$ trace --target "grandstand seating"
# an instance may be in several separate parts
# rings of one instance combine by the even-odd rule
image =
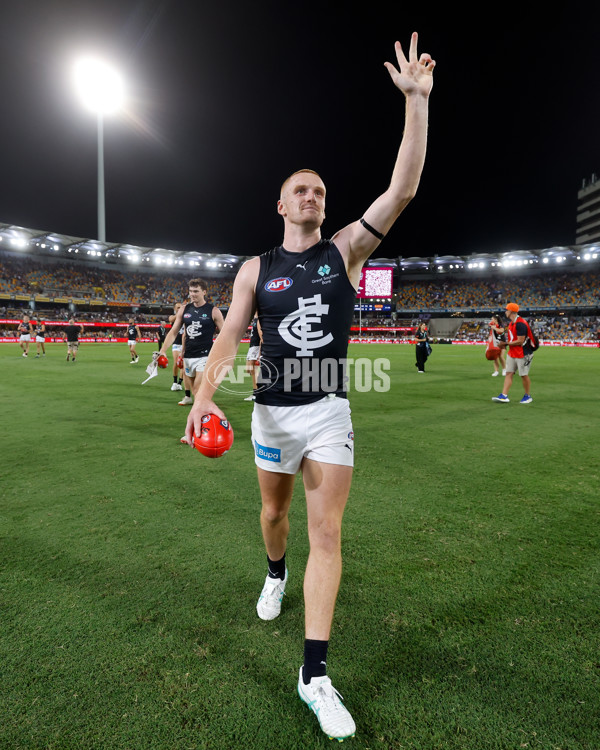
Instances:
[[[36,298],[36,315],[46,319],[65,320],[73,313],[67,301],[73,299],[79,320],[118,323],[134,311],[139,324],[160,322],[172,309],[173,305],[187,297],[187,283],[192,273],[144,272],[85,265],[76,261],[54,260],[0,253],[0,317],[21,318],[30,297]],[[526,282],[518,275],[495,278],[447,278],[421,280],[401,279],[397,292],[397,317],[395,321],[388,315],[362,314],[362,327],[416,325],[417,319],[414,312],[410,318],[400,320],[403,311],[426,311],[432,316],[447,315],[453,310],[501,310],[508,301],[518,300],[523,307],[537,309],[535,320],[543,338],[555,340],[597,340],[600,326],[596,313],[600,307],[600,273],[593,271],[582,273],[543,273],[527,276]],[[200,273],[210,287],[206,299],[226,310],[231,298],[233,278],[212,278]],[[454,336],[466,340],[487,338],[487,321],[465,319]],[[364,336],[399,338],[397,334],[386,330],[375,334],[365,331]],[[62,304],[48,304],[58,297]],[[9,327],[4,335],[11,336],[14,331]],[[16,305],[15,294],[24,297]]]

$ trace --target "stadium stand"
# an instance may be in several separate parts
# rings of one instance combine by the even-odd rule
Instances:
[[[500,278],[456,278],[452,277],[411,279],[400,276],[395,286],[395,296],[386,312],[355,313],[355,325],[360,325],[360,337],[366,339],[405,340],[411,336],[401,328],[414,328],[420,319],[430,319],[434,336],[469,341],[487,338],[487,317],[490,311],[502,309],[508,300],[517,300],[535,322],[542,338],[560,341],[599,341],[600,317],[600,273],[589,268],[586,272],[548,272],[528,275],[525,285],[521,274],[505,275]],[[50,320],[65,321],[74,313],[82,321],[119,323],[133,313],[145,334],[152,335],[151,329],[143,330],[143,324],[155,324],[171,313],[173,305],[187,296],[187,282],[191,276],[200,275],[209,283],[208,299],[226,312],[232,294],[233,272],[229,277],[211,278],[210,273],[195,270],[171,272],[167,269],[140,271],[125,266],[118,268],[86,264],[74,260],[60,260],[0,251],[0,319],[20,319],[25,312]],[[16,325],[5,323],[3,337],[16,336]]]

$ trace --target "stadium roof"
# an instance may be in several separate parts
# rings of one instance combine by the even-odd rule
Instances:
[[[25,252],[29,254],[62,257],[72,254],[83,260],[90,260],[100,263],[138,264],[184,270],[189,268],[210,269],[214,273],[233,274],[250,257],[216,253],[202,253],[195,251],[176,251],[164,248],[150,248],[121,243],[101,242],[95,239],[70,236],[49,231],[21,227],[12,224],[0,223],[0,249]],[[366,263],[370,266],[391,267],[405,273],[437,274],[476,271],[496,268],[513,270],[560,266],[573,268],[581,264],[596,265],[600,259],[600,245],[587,245],[554,247],[536,250],[518,250],[494,253],[475,253],[463,256],[447,255],[438,255],[427,257],[372,258]]]
[[[101,242],[95,239],[76,237],[43,230],[27,228],[10,224],[0,223],[0,249],[16,251],[20,250],[32,254],[60,257],[66,258],[70,253],[83,260],[87,259],[102,263],[121,263],[144,264],[185,269],[201,267],[228,272],[235,271],[246,258],[223,254],[200,253],[195,251],[175,251],[164,248],[150,248],[121,243]]]

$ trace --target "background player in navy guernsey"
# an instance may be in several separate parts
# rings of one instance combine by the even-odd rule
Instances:
[[[38,320],[33,323],[35,335],[36,347],[36,353],[35,357],[38,358],[40,357],[40,348],[42,352],[42,356],[45,356],[45,339],[46,331],[45,324],[42,320]]]
[[[256,312],[251,325],[251,331],[248,351],[246,357],[246,371],[250,374],[254,391],[258,388],[258,371],[260,366],[260,362],[262,339],[262,335],[257,313]],[[247,401],[254,401],[255,397],[254,393],[244,399]]]
[[[183,325],[178,331],[177,331],[171,347],[173,356],[173,383],[171,386],[171,391],[181,391],[182,387],[181,383],[185,381],[186,389],[191,392],[191,388],[183,371],[183,366],[178,366],[178,361],[181,355],[182,360],[183,336]],[[175,320],[177,312],[184,303],[179,302],[174,305],[174,314],[168,317],[169,324],[173,324]],[[158,344],[161,351],[165,338]]]
[[[33,327],[28,316],[24,314],[23,318],[18,327],[19,339],[19,343],[22,350],[22,357],[28,357],[29,344],[31,340],[31,336],[33,335]]]
[[[213,345],[214,336],[223,328],[224,320],[220,309],[207,302],[205,298],[208,288],[205,282],[198,278],[189,280],[188,287],[190,302],[180,307],[177,311],[171,329],[161,347],[160,354],[164,354],[168,348],[175,340],[179,331],[183,326],[183,346],[184,372],[189,381],[189,390],[186,382],[186,389],[184,397],[178,404],[185,405],[193,403],[192,396],[199,388],[209,352]]]
[[[130,364],[139,362],[139,357],[136,350],[136,345],[138,338],[141,338],[141,333],[139,327],[135,323],[135,318],[130,318],[128,322],[127,331],[127,341],[131,357]]]
[[[326,187],[317,173],[301,169],[284,182],[276,208],[284,223],[283,245],[244,263],[235,280],[231,305],[222,331],[209,356],[205,376],[187,421],[186,438],[191,444],[193,431],[199,434],[202,414],[213,413],[224,419],[225,415],[212,399],[224,373],[224,363],[233,363],[239,343],[257,309],[263,335],[262,364],[276,363],[278,375],[257,390],[252,419],[252,434],[262,501],[261,523],[269,572],[257,605],[258,616],[266,620],[278,617],[288,577],[285,558],[289,526],[288,514],[296,472],[302,473],[306,499],[310,551],[304,577],[305,626],[304,662],[298,677],[297,692],[316,714],[324,733],[340,739],[355,733],[355,724],[326,673],[327,652],[335,604],[341,577],[341,526],[353,470],[353,433],[339,359],[345,357],[351,318],[362,266],[416,193],[426,153],[429,94],[432,88],[434,62],[428,54],[417,55],[417,33],[412,36],[407,59],[398,41],[395,46],[398,67],[385,63],[394,85],[406,96],[404,132],[388,188],[374,201],[361,218],[349,224],[327,240],[321,238],[321,226],[325,217]],[[366,92],[357,91],[356,107],[372,108],[375,104]],[[333,108],[331,117],[336,127],[353,113]],[[357,189],[368,194],[373,188],[361,185],[360,168],[357,164]]]

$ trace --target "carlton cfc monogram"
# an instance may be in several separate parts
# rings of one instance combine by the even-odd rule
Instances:
[[[297,347],[296,356],[302,356],[311,357],[315,355],[313,350],[325,346],[333,341],[333,336],[330,332],[325,334],[323,330],[313,330],[312,326],[321,326],[321,318],[329,312],[329,305],[322,303],[321,294],[317,294],[312,297],[306,298],[298,297],[298,309],[287,315],[279,324],[278,331],[281,336],[288,344]]]

